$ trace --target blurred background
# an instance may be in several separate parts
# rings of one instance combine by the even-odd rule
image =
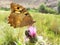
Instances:
[[[10,4],[13,2],[21,5],[26,8],[29,13],[30,13],[34,20],[36,20],[36,23],[34,25],[36,26],[37,30],[37,35],[41,36],[45,39],[43,40],[46,41],[47,45],[60,45],[60,0],[0,0],[0,45],[15,45],[15,41],[17,44],[18,45],[23,45],[24,41],[24,37],[25,37],[24,33],[27,28],[25,27],[19,28],[21,27],[17,28],[12,28],[14,27],[10,26],[10,24],[8,24],[8,19],[7,21],[9,14],[10,16]]]

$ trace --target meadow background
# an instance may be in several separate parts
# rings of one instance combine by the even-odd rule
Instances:
[[[34,8],[30,9],[32,8],[27,8],[28,11],[36,22],[34,25],[36,26],[37,30],[37,35],[42,36],[43,36],[43,38],[47,40],[45,41],[51,45],[60,45],[60,1],[58,5],[58,10],[55,10],[51,8],[46,6],[47,5],[41,4],[40,7],[37,9]],[[24,33],[27,28],[28,27],[21,27],[23,28],[17,27],[19,28],[14,28],[11,26],[10,25],[9,23],[8,25],[8,17],[10,14],[10,8],[0,8],[0,45],[16,45],[14,44],[16,41],[17,45],[22,45],[23,45],[24,41],[24,37],[25,37]],[[21,43],[22,43],[23,44],[21,44]]]
[[[46,41],[52,44],[50,45],[60,45],[60,15],[52,14],[48,14],[36,12],[34,12],[31,10],[29,11],[32,16],[35,21],[36,19],[36,23],[34,24],[37,28],[37,34],[44,37],[45,39],[49,39]],[[10,13],[10,11],[6,11],[0,10],[0,45],[5,45],[4,43],[6,43],[6,45],[8,44],[10,42],[17,41],[19,37],[21,40],[19,41],[23,42],[24,38],[24,32],[26,29],[26,27],[20,28],[14,28],[9,25],[7,19]],[[18,36],[18,34],[19,34],[19,35]]]

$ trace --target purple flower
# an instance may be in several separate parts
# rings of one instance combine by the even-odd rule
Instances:
[[[31,25],[28,29],[29,31],[29,35],[32,37],[36,36],[36,27],[32,26]]]

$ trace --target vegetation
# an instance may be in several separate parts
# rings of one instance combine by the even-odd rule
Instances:
[[[60,0],[58,3],[58,13],[60,13]]]
[[[10,9],[11,8],[7,8],[1,7],[0,10],[2,10],[9,11]]]
[[[44,13],[35,12],[31,10],[29,12],[35,21],[36,20],[36,23],[34,24],[37,27],[37,33],[38,35],[42,35],[44,38],[47,38],[48,40],[47,42],[51,43],[51,45],[60,45],[60,36],[59,36],[60,35],[60,15],[55,15],[55,14],[44,14]],[[2,11],[2,10],[0,11],[0,45],[8,45],[8,44],[12,44],[13,43],[14,45],[16,44],[14,42],[16,42],[18,45],[22,45],[24,41],[24,33],[26,29],[26,27],[22,27],[22,28],[16,28],[15,29],[7,23],[9,21],[7,21],[7,18],[9,16],[10,11]],[[20,39],[18,43],[18,39]],[[22,44],[21,44],[22,41]],[[32,11],[32,12],[31,12]]]
[[[45,13],[56,14],[57,12],[55,10],[48,7],[44,4],[41,4],[39,8],[38,9],[39,12]]]

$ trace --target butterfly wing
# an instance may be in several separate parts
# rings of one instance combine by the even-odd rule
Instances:
[[[34,23],[33,19],[26,9],[25,7],[24,9],[24,7],[20,5],[15,3],[11,3],[11,13],[9,17],[8,16],[8,20],[11,26],[16,27],[21,27],[26,26],[30,24],[33,24]]]

